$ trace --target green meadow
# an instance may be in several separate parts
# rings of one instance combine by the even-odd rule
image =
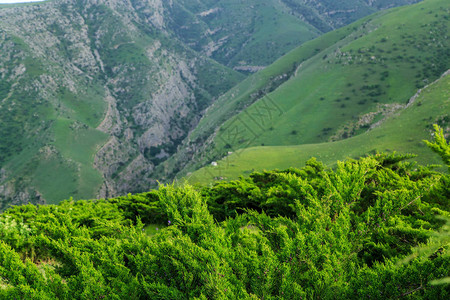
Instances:
[[[437,155],[429,151],[423,140],[429,140],[432,136],[432,124],[436,123],[442,125],[448,124],[450,117],[450,76],[446,76],[422,91],[420,95],[413,104],[387,119],[382,125],[357,136],[334,142],[289,146],[260,146],[240,150],[219,161],[217,167],[208,166],[193,173],[188,177],[189,183],[200,183],[205,184],[213,182],[218,179],[235,179],[242,175],[247,175],[255,171],[278,169],[286,169],[292,167],[302,167],[309,158],[315,157],[332,167],[337,160],[343,160],[347,158],[355,158],[379,152],[389,152],[410,153],[418,156],[413,159],[422,164],[440,164],[440,160]]]

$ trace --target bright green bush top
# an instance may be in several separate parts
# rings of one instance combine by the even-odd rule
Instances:
[[[442,217],[449,218],[450,176],[405,161],[409,156],[379,154],[356,160],[341,161],[333,171],[313,159],[302,169],[254,173],[250,177],[205,188],[164,186],[151,192],[106,200],[80,201],[65,201],[58,205],[12,207],[0,216],[0,299],[289,299],[370,299],[403,298],[450,299],[449,284],[432,285],[431,281],[449,276],[448,230]],[[430,145],[448,163],[449,145],[437,129],[436,142]],[[419,255],[416,247],[428,245],[426,255]],[[149,235],[148,227],[155,231]]]

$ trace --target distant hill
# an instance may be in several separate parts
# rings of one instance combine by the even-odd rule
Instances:
[[[180,0],[165,2],[165,6],[169,12],[169,26],[181,40],[199,52],[211,57],[221,63],[239,70],[258,70],[258,67],[266,66],[295,47],[324,33],[341,27],[370,14],[382,9],[418,2],[417,0],[372,1],[364,0],[327,1],[321,0],[316,1],[294,0],[221,0],[217,1],[205,0]]]
[[[317,144],[338,141],[364,133],[387,116],[400,112],[419,89],[434,81],[450,68],[448,32],[450,24],[447,13],[450,7],[446,1],[431,0],[414,5],[381,12],[307,43],[294,50],[264,70],[251,76],[223,96],[210,108],[174,159],[169,160],[169,164],[182,175],[227,156],[229,152],[236,152],[240,149],[259,146],[279,146]]]

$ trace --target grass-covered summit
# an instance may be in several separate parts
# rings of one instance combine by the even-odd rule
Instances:
[[[106,200],[82,201],[65,201],[57,205],[12,207],[0,216],[0,299],[292,299],[390,299],[399,298],[422,299],[449,299],[448,285],[432,285],[435,281],[450,275],[450,259],[448,253],[448,226],[438,216],[449,218],[450,178],[448,174],[436,172],[404,161],[406,157],[380,154],[359,159],[341,162],[332,170],[313,159],[304,168],[251,174],[250,178],[219,184],[206,188],[163,186],[147,193]],[[450,148],[441,131],[436,130],[436,141],[430,145],[447,163]],[[416,246],[428,244],[427,255],[417,255]]]

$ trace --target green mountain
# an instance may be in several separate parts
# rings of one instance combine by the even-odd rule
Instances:
[[[261,146],[287,146],[328,143],[359,135],[378,125],[391,115],[401,113],[418,90],[438,79],[450,66],[448,31],[450,25],[448,18],[449,5],[443,0],[430,0],[411,6],[398,8],[378,13],[307,43],[294,50],[264,70],[251,76],[218,99],[210,108],[185,143],[183,149],[170,162],[173,169],[180,170],[180,175],[184,175],[214,161],[221,160],[230,153],[242,149]],[[431,115],[430,124],[445,112],[437,110],[437,115]],[[374,144],[368,151],[378,148]],[[422,137],[415,141],[420,143]],[[317,155],[313,152],[307,155]]]
[[[450,49],[448,39],[450,5],[447,0],[427,0],[415,5],[383,10],[342,28],[349,22],[380,9],[417,1],[357,0],[235,0],[53,0],[38,4],[0,5],[0,299],[450,299],[450,263]],[[267,67],[261,68],[298,44],[302,44]],[[189,183],[158,184],[178,178]]]
[[[241,1],[183,1],[55,0],[38,3],[0,6],[0,211],[12,203],[55,203],[70,196],[76,199],[111,196],[147,190],[159,180],[172,181],[178,170],[167,160],[185,147],[180,144],[196,126],[207,108],[220,96],[246,77],[230,67],[246,72],[269,63],[292,48],[325,32],[374,11],[392,5],[379,1],[346,1],[341,12],[329,1],[255,1],[242,6]],[[398,5],[414,2],[399,0],[391,3]],[[353,3],[355,8],[347,9]]]

